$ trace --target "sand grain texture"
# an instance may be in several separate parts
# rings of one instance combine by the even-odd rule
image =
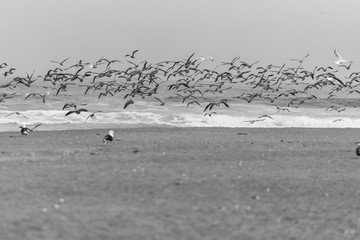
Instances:
[[[360,161],[355,154],[355,141],[359,140],[360,131],[353,129],[239,129],[217,128],[135,128],[131,129],[118,129],[115,134],[116,141],[105,145],[101,141],[107,130],[88,130],[51,132],[35,131],[25,138],[18,133],[0,133],[1,144],[0,155],[0,190],[1,206],[0,233],[1,239],[206,239],[360,239],[360,171]]]

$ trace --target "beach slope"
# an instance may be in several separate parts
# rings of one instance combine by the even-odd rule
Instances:
[[[186,239],[356,239],[360,237],[360,211],[359,204],[360,182],[360,160],[355,154],[355,142],[359,140],[360,130],[354,129],[243,129],[218,128],[132,128],[128,129],[116,129],[114,142],[103,144],[102,139],[109,129],[45,132],[35,131],[26,136],[11,132],[0,133],[1,144],[0,155],[0,192],[2,215],[0,222],[1,239]]]

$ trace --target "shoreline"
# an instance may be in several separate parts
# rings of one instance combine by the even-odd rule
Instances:
[[[245,130],[250,130],[250,131],[258,129],[281,130],[281,129],[286,130],[300,130],[302,129],[306,131],[309,130],[337,130],[335,131],[342,130],[352,130],[360,132],[360,128],[348,127],[223,127],[211,126],[207,127],[187,126],[179,126],[157,125],[136,124],[132,125],[126,124],[126,126],[120,127],[118,126],[122,124],[104,124],[103,126],[91,127],[84,126],[83,128],[79,127],[65,127],[62,129],[52,128],[48,126],[42,125],[33,132],[51,132],[84,131],[107,130],[116,130],[120,131],[126,129],[186,129],[203,129],[222,129],[226,131],[231,129],[234,130],[238,129]],[[11,131],[7,130],[0,130],[0,134],[5,133],[13,133],[20,132],[19,124],[17,126],[19,129],[15,128]],[[30,127],[36,124],[29,124]]]

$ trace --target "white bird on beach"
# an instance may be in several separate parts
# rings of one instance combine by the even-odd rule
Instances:
[[[103,143],[106,144],[113,141],[114,137],[114,131],[112,130],[111,129],[107,135],[106,134],[103,140]]]
[[[20,127],[21,134],[26,136],[32,131],[36,128],[40,126],[42,124],[37,124],[32,128],[31,129],[26,126],[26,124],[24,124],[21,126]]]
[[[335,48],[334,53],[336,57],[335,65],[336,64],[338,65],[346,63],[347,61],[346,59],[345,61],[337,51]]]

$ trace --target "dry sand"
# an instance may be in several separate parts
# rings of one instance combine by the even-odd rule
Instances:
[[[216,128],[137,128],[133,129],[118,129],[115,137],[120,138],[108,145],[102,144],[102,139],[108,130],[88,130],[49,132],[35,131],[24,137],[17,133],[1,133],[0,189],[1,207],[0,232],[1,239],[82,239],[86,240],[113,239],[304,239],[360,239],[360,161],[355,154],[355,141],[359,140],[360,130],[354,129],[238,129]]]

